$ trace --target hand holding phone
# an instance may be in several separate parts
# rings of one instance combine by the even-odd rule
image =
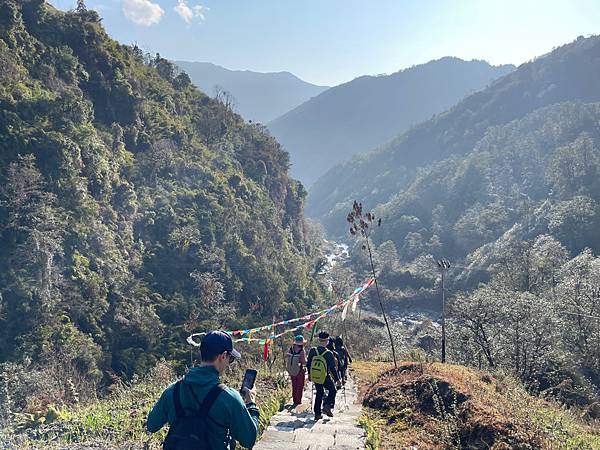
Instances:
[[[254,387],[255,382],[257,374],[257,370],[248,368],[250,369],[246,369],[244,377],[242,383],[242,388],[246,387],[251,391]]]
[[[240,390],[242,397],[246,403],[254,403],[255,399],[256,391],[254,387],[255,382],[257,374],[257,371],[254,369],[247,369],[245,373],[244,378],[242,382],[242,386]]]

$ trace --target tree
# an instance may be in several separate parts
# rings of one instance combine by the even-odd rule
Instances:
[[[556,298],[555,309],[562,318],[563,322],[563,338],[568,350],[574,357],[573,366],[582,367],[593,375],[594,380],[598,383],[600,382],[600,258],[594,256],[588,248],[575,258],[563,265],[558,274],[559,281],[556,290]]]
[[[550,214],[548,226],[550,233],[554,236],[572,252],[577,253],[588,247],[595,249],[600,249],[600,239],[597,232],[600,225],[600,216],[597,202],[586,196],[576,196],[569,200],[563,201],[555,205]]]
[[[394,342],[386,314],[382,302],[376,273],[373,260],[373,256],[369,239],[370,232],[369,227],[372,227],[374,222],[377,223],[377,227],[381,226],[381,217],[377,221],[375,216],[371,211],[363,215],[362,203],[354,201],[353,208],[347,217],[347,221],[351,224],[350,234],[354,236],[362,236],[365,241],[363,248],[368,250],[368,252],[372,275],[375,282],[376,290],[379,303],[384,319],[388,333],[395,367],[397,367],[397,365]]]
[[[557,362],[560,351],[560,326],[558,317],[547,300],[527,292],[512,292],[490,286],[484,286],[471,293],[457,296],[451,305],[452,317],[452,329],[456,336],[453,340],[454,351],[472,362],[478,360],[481,367],[481,358],[489,368],[504,367],[509,369],[524,381],[531,383],[542,377],[546,370]],[[468,348],[471,342],[472,349]]]
[[[8,280],[5,295],[7,304],[5,313],[8,326],[5,332],[13,335],[4,337],[9,340],[18,335],[26,335],[36,327],[50,322],[52,315],[56,313],[56,305],[59,297],[57,289],[62,277],[56,259],[62,256],[64,220],[62,213],[56,206],[56,196],[45,191],[45,183],[36,165],[34,156],[30,155],[20,156],[10,164],[6,173],[5,182],[0,188],[0,208],[6,212],[7,224],[5,232],[11,245],[3,268],[13,274]]]
[[[546,179],[560,198],[565,200],[577,195],[596,196],[597,200],[600,192],[600,152],[589,133],[582,133],[575,141],[555,150],[546,170]]]

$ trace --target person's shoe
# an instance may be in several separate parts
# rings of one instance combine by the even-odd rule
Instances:
[[[329,417],[333,417],[333,413],[330,406],[325,406],[324,404],[323,408],[323,412]]]
[[[317,421],[323,418],[322,414],[315,414],[314,419],[316,421]]]

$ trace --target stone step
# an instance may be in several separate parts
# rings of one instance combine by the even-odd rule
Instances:
[[[346,385],[345,394],[343,389],[337,392],[336,405],[333,411],[334,417],[330,418],[326,416],[321,420],[315,422],[311,402],[315,400],[312,383],[308,382],[303,393],[303,404],[293,409],[285,409],[271,418],[269,426],[258,443],[254,446],[254,450],[269,450],[273,449],[290,450],[315,450],[319,449],[326,450],[334,449],[339,450],[356,450],[365,448],[365,432],[358,424],[358,418],[361,413],[361,406],[357,401],[358,393],[353,381],[349,379]]]

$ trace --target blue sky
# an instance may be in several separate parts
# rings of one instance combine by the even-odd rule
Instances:
[[[495,64],[513,63],[518,65],[574,39],[579,35],[600,34],[600,0],[434,0],[148,0],[86,0],[87,6],[98,10],[109,33],[123,43],[136,43],[144,49],[171,59],[212,62],[231,69],[246,69],[258,71],[288,71],[310,82],[326,85],[335,85],[365,74],[389,73],[444,56],[456,56],[466,59],[483,59]],[[74,6],[76,0],[50,0],[57,8],[68,9]]]

